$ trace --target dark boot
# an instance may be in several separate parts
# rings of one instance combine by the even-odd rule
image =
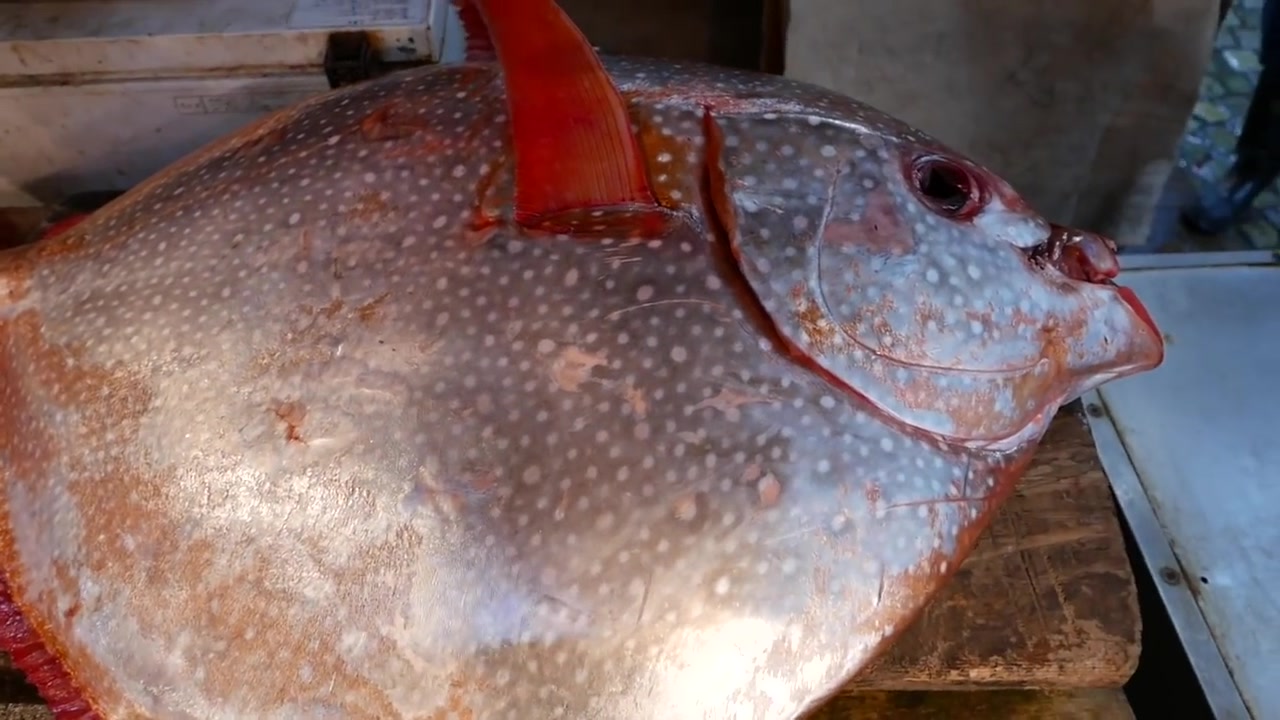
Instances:
[[[1211,235],[1223,232],[1240,220],[1250,209],[1257,196],[1270,187],[1280,174],[1280,41],[1280,0],[1266,0],[1262,12],[1262,40],[1259,55],[1263,68],[1250,101],[1241,133],[1237,140],[1235,166],[1215,186],[1204,189],[1198,202],[1182,211],[1182,220],[1190,230]]]
[[[1257,196],[1271,186],[1276,178],[1276,173],[1249,174],[1233,169],[1219,186],[1206,188],[1202,193],[1199,202],[1185,209],[1181,216],[1184,223],[1190,230],[1207,235],[1217,235],[1233,226],[1248,212]]]

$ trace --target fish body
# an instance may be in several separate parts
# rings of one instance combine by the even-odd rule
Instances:
[[[58,236],[0,255],[0,565],[9,593],[2,643],[39,682],[60,718],[796,718],[820,704],[895,639],[957,567],[1028,464],[1054,410],[1085,389],[1160,363],[1160,337],[1138,302],[1110,284],[1102,241],[1049,226],[996,177],[926,136],[851,99],[781,78],[691,64],[613,58],[602,63],[622,99],[657,212],[634,204],[561,213],[539,230],[517,222],[518,168],[501,65],[477,63],[409,70],[311,99],[199,151]]]

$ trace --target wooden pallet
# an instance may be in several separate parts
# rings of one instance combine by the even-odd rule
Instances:
[[[807,720],[986,720],[1133,720],[1133,716],[1120,690],[1046,691],[1022,691],[1010,690],[973,693],[936,692],[871,692],[841,698]],[[19,705],[0,706],[0,720],[50,720],[51,716],[43,706]]]

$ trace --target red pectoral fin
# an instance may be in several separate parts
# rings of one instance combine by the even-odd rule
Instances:
[[[625,103],[584,35],[553,0],[463,0],[462,5],[475,9],[482,18],[503,73],[513,135],[515,162],[515,221],[524,227],[573,231],[593,209],[627,210],[629,215],[663,214],[650,190],[639,145],[631,130]]]

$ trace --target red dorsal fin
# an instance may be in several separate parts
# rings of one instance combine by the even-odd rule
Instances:
[[[639,144],[632,133],[625,103],[585,36],[553,0],[463,0],[459,10],[470,7],[481,17],[503,72],[514,143],[515,167],[515,222],[523,227],[569,232],[580,230],[594,210],[620,211],[651,228],[647,221],[666,217],[650,190]]]
[[[465,37],[465,59],[469,62],[481,62],[492,61],[496,59],[496,54],[483,18],[475,4],[469,0],[453,0],[454,5],[458,12],[460,21]]]

